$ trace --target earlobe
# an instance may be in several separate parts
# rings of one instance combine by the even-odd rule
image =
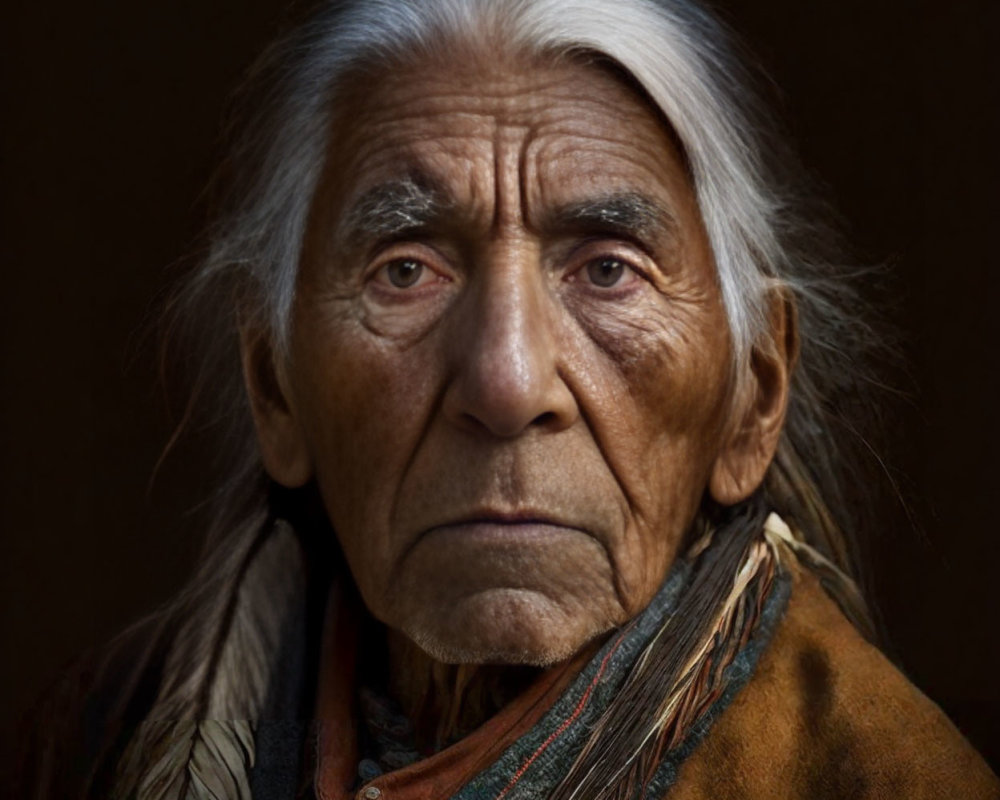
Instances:
[[[723,505],[732,505],[748,497],[762,482],[777,449],[786,414],[791,375],[798,353],[797,315],[794,300],[789,289],[773,289],[769,306],[769,336],[762,345],[754,347],[751,355],[745,396],[733,406],[737,419],[712,468],[708,488],[713,499]]]
[[[267,473],[278,483],[289,488],[302,487],[312,476],[312,463],[305,437],[294,409],[287,381],[277,366],[270,337],[257,329],[240,326],[241,352],[244,381],[254,421],[262,462]]]

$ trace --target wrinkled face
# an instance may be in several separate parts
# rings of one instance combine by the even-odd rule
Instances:
[[[328,163],[313,207],[294,312],[290,363],[282,381],[324,502],[362,596],[373,614],[443,661],[551,663],[640,611],[659,587],[695,514],[722,441],[729,383],[729,337],[713,263],[683,160],[662,121],[633,90],[599,67],[579,63],[472,66],[426,65],[380,76],[343,99]]]

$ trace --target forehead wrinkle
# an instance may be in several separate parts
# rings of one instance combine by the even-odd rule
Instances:
[[[455,63],[450,59],[441,64],[426,66],[418,70],[406,69],[385,75],[379,85],[379,91],[392,97],[392,113],[400,112],[405,116],[411,108],[426,109],[428,105],[436,111],[449,111],[456,108],[489,115],[515,113],[526,108],[548,108],[553,100],[571,99],[579,101],[579,95],[567,83],[566,76],[577,74],[577,68],[553,70],[549,65],[538,70],[523,66],[512,68],[493,63],[481,71],[473,70],[466,74],[455,71]],[[600,103],[594,102],[595,107],[601,108]],[[525,75],[530,79],[526,84]]]
[[[346,203],[338,212],[337,230],[342,236],[360,235],[391,236],[396,232],[402,233],[411,228],[410,222],[431,226],[453,227],[460,223],[479,223],[494,196],[492,185],[484,185],[475,177],[494,168],[493,119],[485,115],[462,113],[453,117],[444,131],[434,115],[421,115],[410,120],[388,119],[375,124],[361,120],[345,127],[340,150],[345,158],[334,172],[347,176],[347,183],[377,185],[361,192],[357,200],[351,197],[356,192],[348,192]],[[415,124],[430,116],[432,125]]]
[[[494,194],[492,227],[495,233],[501,229],[519,227],[527,218],[527,194],[529,185],[526,179],[526,153],[533,138],[533,125],[516,122],[505,122],[495,126],[493,141],[493,190]]]
[[[621,176],[626,169],[630,181],[643,180],[668,188],[671,182],[670,177],[665,171],[663,144],[635,127],[628,129],[634,136],[617,136],[606,132],[599,137],[581,135],[578,129],[568,126],[549,129],[534,156],[548,169],[563,168],[567,163],[571,174],[592,173],[602,175]]]
[[[520,194],[520,213],[522,221],[529,227],[531,226],[532,187],[539,185],[537,172],[534,167],[534,161],[532,157],[533,145],[536,141],[536,132],[533,128],[527,134],[522,141],[518,154],[518,187]]]
[[[661,192],[649,192],[648,182],[662,191],[668,187],[648,172],[647,165],[623,157],[616,147],[606,146],[609,161],[600,170],[581,168],[577,145],[557,136],[540,138],[525,147],[524,179],[538,194],[538,207],[532,218],[535,229],[551,232],[591,231],[616,233],[632,237],[642,242],[675,241],[681,234],[681,223],[670,202],[657,197]],[[568,163],[577,177],[569,195],[561,191],[553,192],[546,181],[538,181],[538,175]],[[620,167],[628,160],[641,168],[641,179]],[[604,151],[602,143],[590,141]]]

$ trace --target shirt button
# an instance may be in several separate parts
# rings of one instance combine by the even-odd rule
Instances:
[[[378,800],[382,795],[381,790],[375,786],[370,786],[361,791],[361,797],[365,800]]]

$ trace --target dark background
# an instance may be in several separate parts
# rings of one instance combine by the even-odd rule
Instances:
[[[0,583],[0,752],[8,754],[16,736],[14,721],[65,663],[172,596],[198,553],[200,503],[211,490],[204,442],[183,444],[152,479],[155,463],[172,429],[147,329],[173,265],[189,251],[203,221],[197,200],[217,157],[220,115],[225,99],[282,17],[277,0],[185,0],[156,4],[103,0],[85,4],[8,1],[0,48],[3,69],[0,348]],[[997,768],[1000,762],[999,526],[995,523],[997,318],[994,271],[1000,264],[997,58],[1000,4],[990,0],[960,2],[731,0],[722,11],[747,36],[784,92],[787,115],[803,154],[846,218],[863,261],[891,263],[890,313],[902,328],[910,376],[902,382],[909,395],[892,413],[895,442],[885,454],[909,499],[915,527],[899,507],[887,507],[884,532],[874,546],[877,597],[905,672],[945,709]]]

